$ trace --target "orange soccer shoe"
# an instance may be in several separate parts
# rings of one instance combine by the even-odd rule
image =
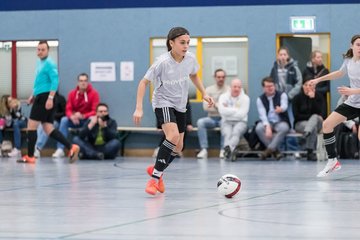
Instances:
[[[72,163],[73,163],[78,160],[79,157],[78,156],[80,149],[80,147],[78,145],[74,144],[72,144],[72,146],[69,152],[69,162]]]
[[[151,195],[155,195],[156,194],[158,190],[158,186],[157,186],[158,184],[154,178],[151,178],[147,183],[145,190],[145,192],[146,192]]]
[[[29,157],[28,155],[24,155],[22,158],[17,160],[17,162],[22,163],[32,163],[32,164],[36,162],[36,161],[35,157]]]
[[[157,189],[160,193],[164,193],[165,191],[165,187],[164,182],[162,177],[162,175],[158,181],[157,185]],[[149,176],[153,176],[152,175],[154,169],[154,166],[152,165],[151,165],[147,167],[147,172]]]

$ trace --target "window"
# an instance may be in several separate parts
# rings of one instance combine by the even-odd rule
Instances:
[[[231,79],[238,78],[242,80],[244,89],[247,93],[248,85],[248,37],[198,37],[196,38],[191,38],[189,51],[195,54],[200,65],[200,69],[198,73],[199,78],[202,80],[205,87],[209,86],[214,84],[213,74],[216,69],[221,68],[227,72],[227,84],[230,84]],[[151,50],[150,55],[150,63],[152,64],[158,56],[167,51],[166,44],[166,38],[152,38],[150,41]],[[190,83],[189,96],[192,101],[201,101],[202,97],[199,91],[197,91],[193,84]]]
[[[10,94],[19,99],[27,99],[32,93],[35,74],[36,62],[38,59],[36,52],[38,41],[12,41],[10,42],[0,42],[0,95],[6,94]],[[50,48],[49,55],[57,65],[58,62],[58,41],[48,41]],[[13,58],[17,61],[14,64]],[[16,76],[12,76],[15,71]]]

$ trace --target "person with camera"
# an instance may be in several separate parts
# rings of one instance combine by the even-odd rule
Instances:
[[[82,128],[80,130],[78,136],[74,137],[73,142],[79,145],[80,149],[79,158],[82,159],[94,159],[99,160],[108,159],[112,159],[116,158],[120,148],[120,142],[117,138],[117,121],[109,117],[108,105],[104,103],[99,103],[96,108],[96,115],[89,118]]]

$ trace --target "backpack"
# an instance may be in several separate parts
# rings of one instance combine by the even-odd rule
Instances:
[[[256,126],[259,121],[257,121],[254,126],[253,126],[246,131],[248,132],[245,132],[244,137],[247,141],[249,145],[249,147],[253,150],[262,150],[266,148],[264,144],[259,139],[255,129],[256,129]]]
[[[338,134],[337,145],[337,149],[339,157],[339,158],[344,159],[359,159],[359,142],[357,136],[358,135],[351,132],[342,132]]]

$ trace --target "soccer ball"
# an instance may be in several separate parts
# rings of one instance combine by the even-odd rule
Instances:
[[[241,187],[241,183],[240,179],[236,176],[231,174],[226,174],[220,178],[217,184],[217,186],[218,192],[228,198],[232,198],[234,196],[239,192]]]

